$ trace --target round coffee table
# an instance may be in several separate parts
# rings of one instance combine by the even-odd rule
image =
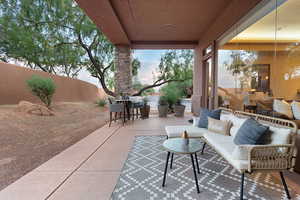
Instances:
[[[194,159],[196,160],[197,168],[198,173],[200,173],[198,161],[196,153],[202,150],[202,143],[197,139],[188,139],[187,143],[187,139],[181,138],[171,138],[173,139],[168,139],[164,141],[163,146],[166,150],[168,152],[166,162],[164,173],[164,176],[162,186],[163,188],[165,185],[166,178],[167,174],[167,171],[170,154],[172,154],[172,157],[173,158],[174,153],[177,154],[190,154],[194,175],[197,191],[199,193],[200,193],[195,165],[194,163],[195,163]],[[171,165],[172,167],[172,163],[173,159],[172,159],[171,158]]]

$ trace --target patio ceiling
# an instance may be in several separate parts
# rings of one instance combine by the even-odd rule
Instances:
[[[133,48],[194,48],[198,43],[201,38],[209,28],[224,11],[227,7],[235,2],[235,6],[243,6],[243,4],[236,3],[234,0],[159,0],[75,0],[86,13],[104,33],[113,44],[118,45],[129,45]],[[249,0],[255,2],[259,0]]]

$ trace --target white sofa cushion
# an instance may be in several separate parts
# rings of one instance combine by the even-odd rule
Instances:
[[[292,111],[295,119],[300,120],[300,102],[293,101],[291,104]]]
[[[230,130],[230,135],[234,137],[235,137],[239,129],[248,118],[242,118],[232,115],[231,115],[229,119],[231,121],[232,125],[232,126]]]
[[[234,144],[232,136],[227,136],[215,133],[206,133],[205,132],[204,137],[206,140],[221,156],[237,169],[240,170],[247,170],[248,168],[248,161],[246,160],[241,159],[237,159],[233,157],[233,153],[237,145]]]
[[[293,119],[293,114],[291,106],[289,103],[283,100],[279,100],[275,99],[273,103],[273,110],[277,112],[281,113],[285,115],[291,119]]]
[[[233,152],[232,157],[233,155],[233,159],[238,160],[248,160],[249,154],[249,152],[254,145],[236,145]]]
[[[168,136],[168,138],[181,137],[182,134],[185,130],[188,133],[189,137],[202,137],[204,133],[210,132],[207,129],[203,128],[196,127],[191,125],[183,125],[181,126],[165,126],[165,130]]]
[[[271,126],[269,125],[269,131],[265,134],[263,144],[273,144],[271,145],[278,144],[290,144],[291,140],[291,138],[292,130],[288,128],[284,128]],[[268,125],[269,124],[264,124],[264,125]]]
[[[197,127],[199,122],[200,117],[193,117],[193,126]]]

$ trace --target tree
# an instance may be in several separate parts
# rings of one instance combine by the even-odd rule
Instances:
[[[0,5],[0,59],[5,61],[12,59],[23,62],[28,66],[35,69],[40,69],[47,72],[54,73],[62,73],[71,76],[76,76],[81,68],[85,68],[90,72],[92,76],[97,78],[107,94],[113,96],[117,95],[112,89],[114,84],[112,77],[115,69],[114,62],[114,53],[115,49],[114,45],[110,43],[101,31],[82,11],[74,1],[70,0],[50,0],[46,1],[36,0],[3,0]],[[159,68],[159,75],[156,81],[151,85],[143,88],[133,95],[140,95],[146,90],[174,81],[178,81],[181,77],[179,67],[173,63],[166,63],[164,59],[168,59],[172,54],[163,59]],[[133,63],[133,74],[137,72],[140,63],[134,60]]]
[[[134,95],[138,96],[148,89],[164,85],[165,84],[173,82],[182,82],[192,80],[193,76],[193,65],[194,59],[193,50],[169,50],[162,55],[158,68],[158,76],[154,78],[156,79],[154,83],[143,88],[141,90],[134,94]]]
[[[137,81],[136,80],[133,84],[133,90],[138,91],[142,90],[141,89],[150,86],[147,84],[142,84],[141,82]],[[155,92],[156,91],[152,88],[146,90],[140,95],[142,96],[146,96],[151,94]]]
[[[234,77],[235,79],[235,90],[237,93],[237,80],[241,81],[240,82],[240,86],[241,90],[243,90],[245,83],[249,82],[249,78],[251,78],[252,77],[255,66],[253,66],[254,61],[257,59],[257,53],[252,51],[244,51],[238,50],[240,51],[231,51],[230,54],[230,59],[231,57],[230,63],[226,62],[224,63],[226,70],[230,71]]]
[[[67,4],[67,1],[52,1],[24,0],[20,1],[14,0],[6,0],[1,2],[0,7],[1,11],[0,26],[1,30],[0,47],[0,59],[4,61],[11,59],[23,62],[27,66],[33,69],[39,69],[43,71],[55,74],[64,74],[71,77],[76,77],[79,71],[86,63],[81,59],[85,52],[74,46],[68,45],[63,45],[69,35],[63,27],[67,25],[66,21],[70,21],[69,15],[64,15],[74,8],[74,5]]]

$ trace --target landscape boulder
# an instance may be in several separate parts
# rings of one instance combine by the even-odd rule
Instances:
[[[20,101],[16,109],[17,112],[21,112],[34,115],[47,116],[53,116],[54,114],[50,109],[45,106],[37,104],[34,104],[30,102],[26,101]]]

